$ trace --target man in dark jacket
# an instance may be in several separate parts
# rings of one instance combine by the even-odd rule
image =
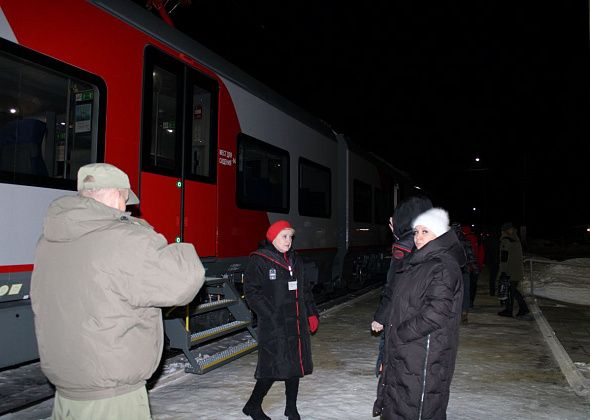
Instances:
[[[404,261],[411,253],[414,248],[415,250],[412,222],[418,215],[433,207],[430,199],[424,196],[410,196],[399,203],[390,219],[390,227],[393,233],[394,239],[392,247],[392,256],[389,269],[387,275],[386,283],[382,289],[380,301],[377,309],[371,327],[374,332],[381,332],[389,317],[391,310],[392,291],[395,279],[396,272],[400,269]],[[379,354],[376,365],[376,374],[379,375],[383,353],[385,335],[382,333],[379,348]]]

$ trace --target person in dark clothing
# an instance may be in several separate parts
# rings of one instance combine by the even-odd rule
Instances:
[[[461,229],[466,238],[470,243],[474,257],[477,263],[470,268],[469,275],[470,279],[469,296],[470,308],[473,308],[474,303],[477,291],[477,286],[479,275],[483,269],[484,259],[484,255],[483,248],[480,244],[477,235],[473,231],[469,225],[463,225]]]
[[[510,290],[506,304],[506,309],[498,313],[499,316],[513,317],[513,306],[515,297],[520,307],[516,317],[527,315],[529,311],[528,307],[522,295],[518,289],[520,282],[524,279],[523,256],[521,244],[512,223],[504,223],[501,228],[502,232],[500,240],[500,260],[499,267],[500,277],[507,276],[510,282]]]
[[[242,411],[256,420],[271,419],[262,411],[262,401],[275,381],[285,381],[286,406],[284,414],[291,420],[301,419],[296,404],[300,377],[311,374],[313,369],[310,334],[317,330],[319,322],[319,314],[314,302],[310,284],[304,273],[303,261],[291,247],[294,231],[289,222],[280,219],[268,228],[266,236],[259,249],[251,254],[245,273],[244,290],[247,303],[257,316],[258,322],[258,360],[255,376],[257,381],[250,397]]]
[[[404,260],[410,255],[415,248],[413,231],[411,223],[418,215],[433,207],[430,199],[424,196],[411,196],[399,202],[390,220],[390,228],[393,234],[394,240],[392,247],[392,256],[389,269],[387,273],[386,283],[382,289],[380,301],[371,325],[371,329],[377,333],[381,332],[387,321],[390,310],[391,296],[393,286],[396,272],[402,265]],[[380,374],[383,353],[385,334],[381,334],[381,338],[379,348],[379,354],[376,365],[376,376]]]
[[[377,396],[372,414],[385,420],[398,419],[445,419],[457,351],[463,289],[461,266],[465,264],[465,254],[454,232],[450,229],[447,211],[439,208],[433,208],[421,214],[412,224],[414,228],[414,240],[417,250],[411,255],[397,274],[392,293],[391,309],[386,330],[386,338],[382,374],[379,381]]]
[[[468,322],[468,315],[471,304],[470,298],[471,294],[470,292],[471,284],[471,273],[478,269],[475,255],[474,255],[471,243],[464,235],[461,223],[455,222],[450,225],[457,237],[464,251],[466,259],[466,264],[462,267],[463,285],[463,292],[462,311],[461,320],[464,324]]]
[[[484,240],[485,256],[485,265],[487,266],[489,273],[489,292],[490,296],[494,296],[496,293],[496,279],[498,275],[499,259],[499,249],[500,243],[498,234],[494,232],[489,234]]]

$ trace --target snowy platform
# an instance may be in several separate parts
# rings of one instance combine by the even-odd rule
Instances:
[[[569,385],[544,338],[537,323],[532,317],[527,320],[503,318],[495,314],[501,309],[494,297],[478,294],[467,324],[461,326],[459,352],[447,415],[449,419],[473,420],[507,418],[543,420],[565,419],[572,420],[590,419],[590,399],[577,395]],[[377,383],[374,373],[379,338],[370,334],[370,323],[378,301],[378,291],[374,290],[352,300],[322,312],[319,331],[312,339],[315,371],[301,381],[298,407],[303,419],[323,420],[344,419],[357,420],[370,419]],[[207,420],[246,419],[241,410],[254,384],[253,375],[258,354],[254,352],[204,375],[185,374],[180,368],[165,375],[150,391],[153,420],[172,419],[176,420],[189,419]],[[264,410],[274,419],[284,419],[284,385],[277,382],[264,401]],[[43,419],[50,415],[52,401],[48,400],[40,405],[0,419]],[[482,282],[479,291],[487,290]]]

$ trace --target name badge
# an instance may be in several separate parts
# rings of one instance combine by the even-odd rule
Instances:
[[[288,284],[288,290],[297,290],[297,280],[293,280],[295,281],[289,281]]]
[[[270,269],[269,270],[269,279],[272,280],[276,280],[276,269],[272,268]]]

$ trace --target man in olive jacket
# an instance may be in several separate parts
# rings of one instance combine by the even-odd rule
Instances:
[[[113,165],[99,163],[83,166],[78,173],[78,195],[58,198],[49,207],[37,247],[31,284],[31,298],[42,370],[56,388],[52,418],[151,419],[145,383],[158,366],[163,350],[163,325],[160,307],[186,304],[192,300],[204,282],[204,268],[192,244],[181,243],[168,245],[166,239],[145,222],[125,212],[126,204],[138,204],[138,199],[131,189],[127,175]]]
[[[511,222],[503,223],[501,228],[502,234],[500,238],[500,251],[499,276],[503,275],[508,277],[510,281],[510,292],[506,304],[506,309],[498,313],[498,315],[508,317],[513,317],[513,307],[514,299],[518,301],[519,310],[516,316],[518,317],[527,315],[530,312],[524,299],[518,288],[524,277],[522,245]]]

